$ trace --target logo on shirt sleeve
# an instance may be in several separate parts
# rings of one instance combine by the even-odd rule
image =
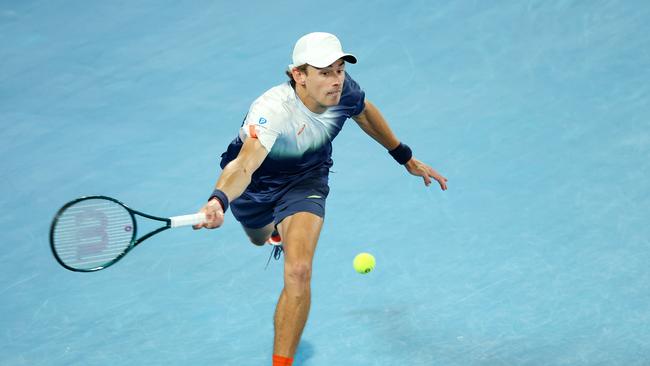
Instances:
[[[264,117],[260,117],[259,122],[258,120],[258,124],[262,125],[263,124],[267,123],[267,121]]]

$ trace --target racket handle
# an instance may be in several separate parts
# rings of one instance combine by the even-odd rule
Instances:
[[[198,213],[196,214],[185,215],[179,216],[175,216],[170,218],[171,222],[171,228],[194,225],[205,222],[206,218],[205,213]]]

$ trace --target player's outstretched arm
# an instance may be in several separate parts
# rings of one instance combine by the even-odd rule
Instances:
[[[225,167],[216,183],[214,192],[209,201],[198,211],[206,214],[206,222],[193,226],[194,229],[206,228],[211,229],[220,227],[223,223],[224,219],[224,214],[227,209],[229,202],[239,197],[250,184],[253,172],[257,170],[264,160],[268,153],[265,147],[261,144],[257,138],[247,138],[244,142],[238,156]]]
[[[428,165],[411,156],[411,152],[409,148],[401,144],[376,106],[366,99],[364,111],[353,118],[366,134],[370,136],[387,149],[396,160],[405,166],[408,172],[413,175],[422,177],[426,186],[430,185],[433,179],[438,182],[442,190],[447,190],[447,179]]]
[[[364,109],[359,115],[352,117],[365,133],[367,134],[383,146],[389,151],[395,149],[400,143],[400,142],[376,106],[366,99]]]

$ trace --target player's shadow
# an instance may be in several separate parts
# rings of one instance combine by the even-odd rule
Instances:
[[[314,355],[314,348],[310,342],[304,340],[300,342],[294,358],[296,364],[301,365],[308,365],[307,361]]]

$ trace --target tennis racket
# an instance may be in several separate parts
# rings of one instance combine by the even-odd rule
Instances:
[[[149,215],[132,209],[114,198],[103,196],[89,196],[76,199],[64,205],[56,214],[52,222],[50,230],[50,246],[55,259],[66,269],[78,272],[92,272],[104,269],[116,263],[135,247],[152,236],[171,228],[194,225],[205,221],[205,214],[201,213],[166,218]],[[137,238],[137,224],[136,215],[148,219],[163,222],[163,226]]]

